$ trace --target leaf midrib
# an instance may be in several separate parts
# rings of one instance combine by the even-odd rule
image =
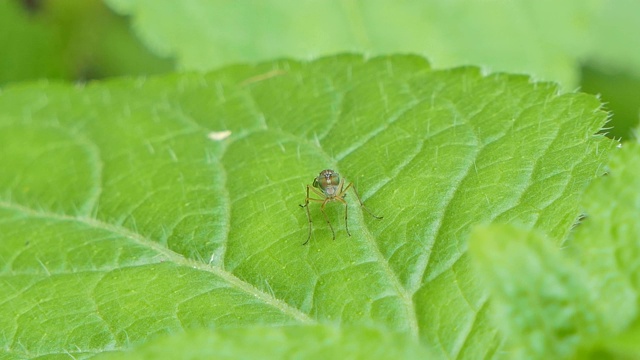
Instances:
[[[181,255],[162,246],[156,242],[150,239],[121,226],[110,224],[94,218],[73,216],[41,210],[36,210],[29,207],[18,204],[5,201],[0,201],[0,207],[11,210],[18,211],[30,217],[78,223],[85,225],[91,228],[103,230],[120,236],[123,238],[128,239],[142,246],[153,250],[162,255],[169,261],[177,265],[188,267],[207,272],[219,277],[231,285],[251,296],[256,298],[290,316],[300,322],[304,324],[316,323],[316,321],[296,308],[260,290],[249,283],[218,267],[205,264],[201,262],[186,258]]]

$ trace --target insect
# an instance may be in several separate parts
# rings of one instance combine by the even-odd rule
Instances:
[[[327,169],[320,172],[314,180],[312,185],[306,185],[306,196],[304,205],[299,206],[306,208],[309,224],[309,232],[307,240],[302,245],[306,245],[310,240],[312,232],[312,222],[309,207],[310,201],[321,203],[320,209],[328,225],[332,232],[333,240],[335,240],[335,232],[327,215],[324,209],[328,202],[337,201],[345,205],[345,227],[348,235],[351,236],[348,227],[348,207],[345,198],[348,189],[352,189],[361,206],[372,216],[378,220],[383,218],[373,214],[362,202],[352,182],[345,187],[344,186],[345,181],[338,173],[330,169]],[[310,197],[310,191],[321,198],[319,199]]]

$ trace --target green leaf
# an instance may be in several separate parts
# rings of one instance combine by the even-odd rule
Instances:
[[[477,281],[466,251],[468,233],[476,223],[513,222],[563,240],[577,216],[579,199],[586,183],[602,172],[601,165],[614,142],[595,134],[607,118],[596,98],[583,94],[559,94],[555,86],[505,74],[485,76],[473,67],[433,72],[421,57],[402,56],[368,59],[345,55],[308,62],[280,61],[254,65],[236,65],[206,75],[184,74],[146,79],[123,79],[77,87],[61,84],[36,84],[10,87],[0,95],[0,347],[10,359],[65,354],[81,358],[108,351],[126,351],[162,334],[175,335],[190,329],[246,328],[318,325],[372,327],[418,342],[437,356],[471,358],[490,356],[500,350],[503,339],[488,317],[487,292]],[[367,207],[385,219],[379,221],[361,210],[353,192],[347,195],[350,237],[344,229],[344,206],[334,201],[325,209],[336,233],[335,242],[317,203],[310,203],[314,229],[309,245],[303,246],[309,230],[306,212],[299,207],[305,196],[305,186],[326,167],[334,169],[355,186]]]
[[[236,2],[201,0],[158,3],[150,0],[106,0],[115,10],[132,17],[141,38],[158,53],[175,56],[182,68],[204,70],[239,61],[261,61],[289,56],[306,57],[352,51],[379,54],[414,53],[426,55],[438,68],[472,64],[485,66],[493,70],[530,74],[540,79],[557,81],[570,90],[579,85],[581,64],[588,60],[606,63],[609,69],[623,69],[640,75],[640,57],[636,15],[640,10],[639,2],[630,0],[597,1],[569,0],[560,2],[551,0],[512,0],[490,1],[474,0],[450,1],[446,0],[391,2],[384,0],[352,1],[304,1],[268,0],[257,2]]]
[[[427,359],[433,357],[425,349],[401,335],[387,333],[381,330],[346,326],[342,328],[318,325],[312,326],[295,326],[276,328],[271,327],[233,328],[212,332],[200,330],[189,332],[183,335],[159,338],[130,353],[108,353],[98,359],[204,359],[208,358],[223,359],[278,359],[289,358],[312,359],[343,358],[362,358],[365,353],[367,359]]]
[[[640,281],[637,277],[640,255],[640,224],[637,220],[640,215],[640,147],[633,143],[625,143],[622,150],[616,151],[608,166],[608,174],[591,185],[585,195],[584,206],[586,218],[577,228],[571,239],[569,250],[593,280],[593,291],[597,294],[605,294],[602,304],[608,307],[609,319],[620,328],[632,321],[637,311],[636,299],[640,293]]]
[[[487,284],[491,287],[496,306],[495,322],[501,326],[506,338],[511,342],[507,350],[508,358],[539,359],[563,359],[572,357],[580,344],[592,339],[601,330],[598,317],[600,314],[594,310],[594,293],[590,293],[585,274],[573,263],[562,257],[560,250],[553,242],[543,236],[530,232],[523,231],[512,226],[496,225],[488,228],[480,228],[473,233],[470,243],[470,251],[477,263],[480,273]]]
[[[586,344],[594,352],[602,351],[620,356],[626,351],[628,359],[640,356],[640,349],[637,345],[638,334],[640,334],[639,302],[640,294],[640,280],[638,276],[640,253],[640,225],[638,221],[640,216],[640,146],[636,143],[625,143],[610,161],[607,176],[593,183],[586,192],[584,204],[586,219],[577,229],[570,243],[570,253],[588,273],[591,279],[592,292],[598,296],[598,305],[610,329],[596,344]]]
[[[640,290],[640,282],[638,278],[640,226],[637,220],[640,216],[640,145],[628,143],[611,158],[609,175],[593,182],[586,192],[583,202],[587,217],[579,223],[566,248],[562,250],[545,236],[510,226],[492,226],[476,230],[470,239],[470,251],[484,280],[492,290],[496,314],[494,320],[502,329],[514,353],[510,357],[518,354],[523,358],[557,359],[566,358],[637,358],[640,354],[637,342],[639,332],[638,301]]]

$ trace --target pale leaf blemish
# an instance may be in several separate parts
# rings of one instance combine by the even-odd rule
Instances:
[[[287,73],[286,71],[279,69],[275,69],[265,73],[254,76],[247,79],[243,81],[240,85],[243,86],[262,81],[275,77],[280,76]]]
[[[220,141],[225,139],[229,137],[230,136],[232,132],[228,130],[223,130],[225,131],[214,131],[207,134],[207,137],[212,140],[216,141]]]
[[[174,162],[177,162],[178,160],[177,156],[173,149],[172,148],[168,148],[168,151],[171,158]]]
[[[155,154],[155,149],[152,144],[151,142],[147,141],[146,140],[145,145],[150,154]]]

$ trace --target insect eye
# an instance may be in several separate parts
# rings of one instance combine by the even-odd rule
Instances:
[[[335,173],[331,175],[330,182],[333,185],[338,185],[340,182],[340,178],[339,174]]]
[[[318,181],[317,177],[316,179],[314,179],[312,186],[316,188],[319,188],[320,186],[318,182]]]

